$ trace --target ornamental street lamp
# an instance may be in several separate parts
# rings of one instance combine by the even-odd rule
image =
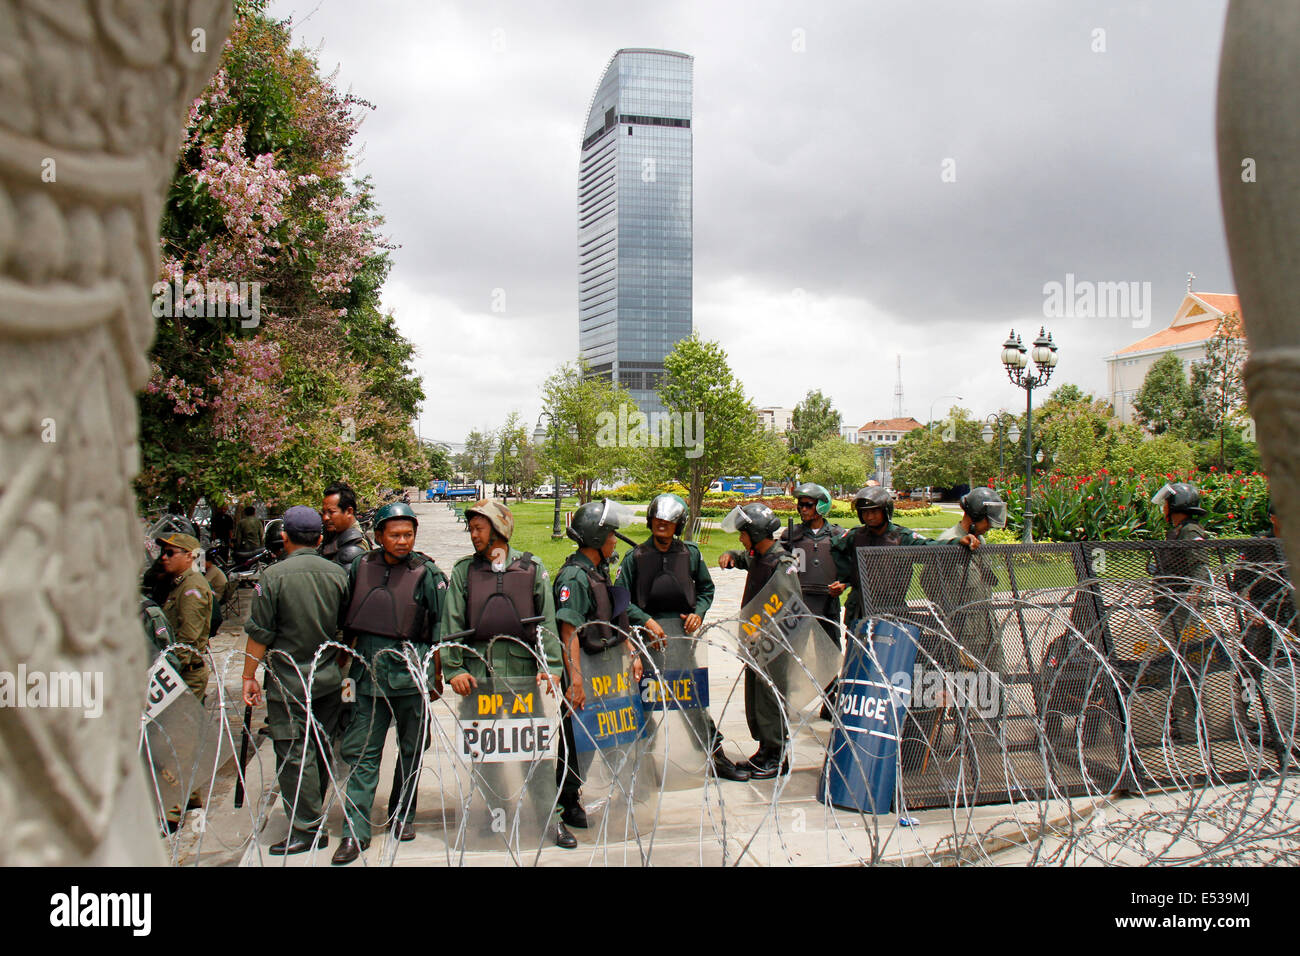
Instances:
[[[1021,435],[1013,415],[1008,412],[1004,411],[997,413],[992,413],[985,418],[986,423],[981,431],[981,437],[985,443],[991,443],[996,429],[998,441],[999,469],[999,479],[1005,474],[1004,459],[1004,436],[1014,447],[1018,442]],[[1003,425],[1005,420],[1010,420],[1009,428]]]
[[[1022,341],[1012,328],[1007,340],[1002,347],[1001,360],[1012,383],[1026,390],[1025,502],[1024,511],[1024,543],[1032,543],[1032,505],[1034,456],[1032,434],[1032,393],[1034,388],[1046,385],[1058,361],[1057,347],[1044,327],[1040,327],[1040,334],[1032,345],[1032,350],[1028,357]],[[1037,375],[1026,371],[1031,356],[1036,367]]]

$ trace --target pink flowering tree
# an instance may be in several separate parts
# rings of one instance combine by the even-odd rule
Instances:
[[[144,509],[175,497],[189,508],[200,495],[221,501],[246,494],[276,505],[316,500],[325,483],[343,477],[366,495],[380,486],[420,482],[424,463],[409,425],[424,394],[411,368],[412,348],[380,307],[379,292],[390,264],[368,182],[352,178],[349,151],[367,103],[336,91],[309,54],[291,47],[289,25],[267,18],[261,0],[241,1],[220,70],[191,107],[163,219],[160,272],[153,305],[157,326],[151,379],[141,395],[142,468],[137,485]]]

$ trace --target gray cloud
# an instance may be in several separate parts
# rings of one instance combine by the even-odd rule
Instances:
[[[424,433],[459,440],[470,427],[494,426],[514,408],[535,417],[541,380],[576,351],[575,196],[579,127],[608,56],[622,46],[665,47],[695,55],[695,325],[702,334],[722,340],[759,404],[791,404],[813,386],[827,390],[850,421],[892,414],[893,354],[903,353],[907,411],[921,419],[939,395],[958,392],[979,413],[1024,402],[997,365],[998,346],[1012,323],[1023,332],[1043,322],[1043,285],[1071,273],[1083,280],[1152,282],[1155,302],[1150,330],[1116,319],[1050,320],[1063,351],[1059,379],[1105,390],[1104,355],[1168,323],[1193,269],[1198,290],[1233,292],[1218,202],[1213,146],[1215,80],[1225,3],[1171,0],[1138,4],[1014,3],[745,4],[567,5],[367,4],[279,0],[271,13],[295,18],[298,42],[317,47],[322,67],[379,107],[362,126],[362,170],[373,176],[390,236],[400,244],[386,297],[420,350],[426,390]],[[796,322],[794,289],[803,289],[813,322]],[[506,312],[490,311],[494,289],[506,290]],[[956,182],[941,181],[941,163],[956,163]],[[1098,28],[1105,31],[1105,52],[1092,52]],[[804,52],[791,49],[796,30],[803,30]],[[791,360],[792,345],[806,349],[808,361]]]

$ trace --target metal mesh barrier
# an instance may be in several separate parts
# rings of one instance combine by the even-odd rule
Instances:
[[[1277,542],[1258,540],[1191,543],[1096,543],[1026,546],[872,548],[859,551],[860,589],[868,619],[852,630],[817,616],[789,589],[758,598],[734,618],[712,619],[692,636],[674,628],[660,648],[639,628],[584,670],[586,703],[580,713],[533,679],[483,682],[468,695],[430,693],[431,654],[395,647],[369,662],[342,645],[330,645],[307,667],[280,660],[282,679],[264,678],[299,716],[296,754],[259,706],[244,729],[245,707],[233,697],[244,662],[240,651],[209,656],[213,673],[205,709],[191,695],[171,717],[155,703],[141,740],[157,810],[200,797],[168,844],[174,864],[327,865],[339,839],[368,819],[372,841],[356,865],[523,865],[1073,864],[1300,863],[1300,783],[1294,774],[1298,714],[1294,595]],[[370,806],[357,805],[356,769],[344,752],[333,688],[319,688],[320,656],[332,652],[350,658],[352,666],[405,670],[416,694],[372,701],[367,730],[407,708],[419,725],[414,760],[405,765],[390,735]],[[748,707],[765,690],[775,702],[786,773],[741,784],[720,778],[712,753],[740,759],[752,750]],[[553,845],[562,782],[575,773],[588,819],[574,851]],[[302,815],[315,814],[331,843],[288,858],[268,851]],[[827,684],[836,656],[829,637],[837,636],[844,658],[838,681]],[[513,641],[512,655],[538,663],[533,646]],[[390,827],[408,820],[419,830],[409,843]],[[485,644],[457,644],[482,660],[492,659]],[[562,745],[566,716],[575,724],[575,747]]]

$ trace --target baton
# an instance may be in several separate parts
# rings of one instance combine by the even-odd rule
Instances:
[[[246,705],[243,720],[237,778],[234,796],[234,806],[237,810],[243,806],[245,792],[243,772],[247,762],[251,728],[252,704]]]
[[[477,635],[477,629],[471,628],[471,629],[440,636],[439,642],[460,641],[473,637]],[[520,624],[525,627],[540,623],[544,620],[544,615],[537,615],[537,616],[521,619]]]

